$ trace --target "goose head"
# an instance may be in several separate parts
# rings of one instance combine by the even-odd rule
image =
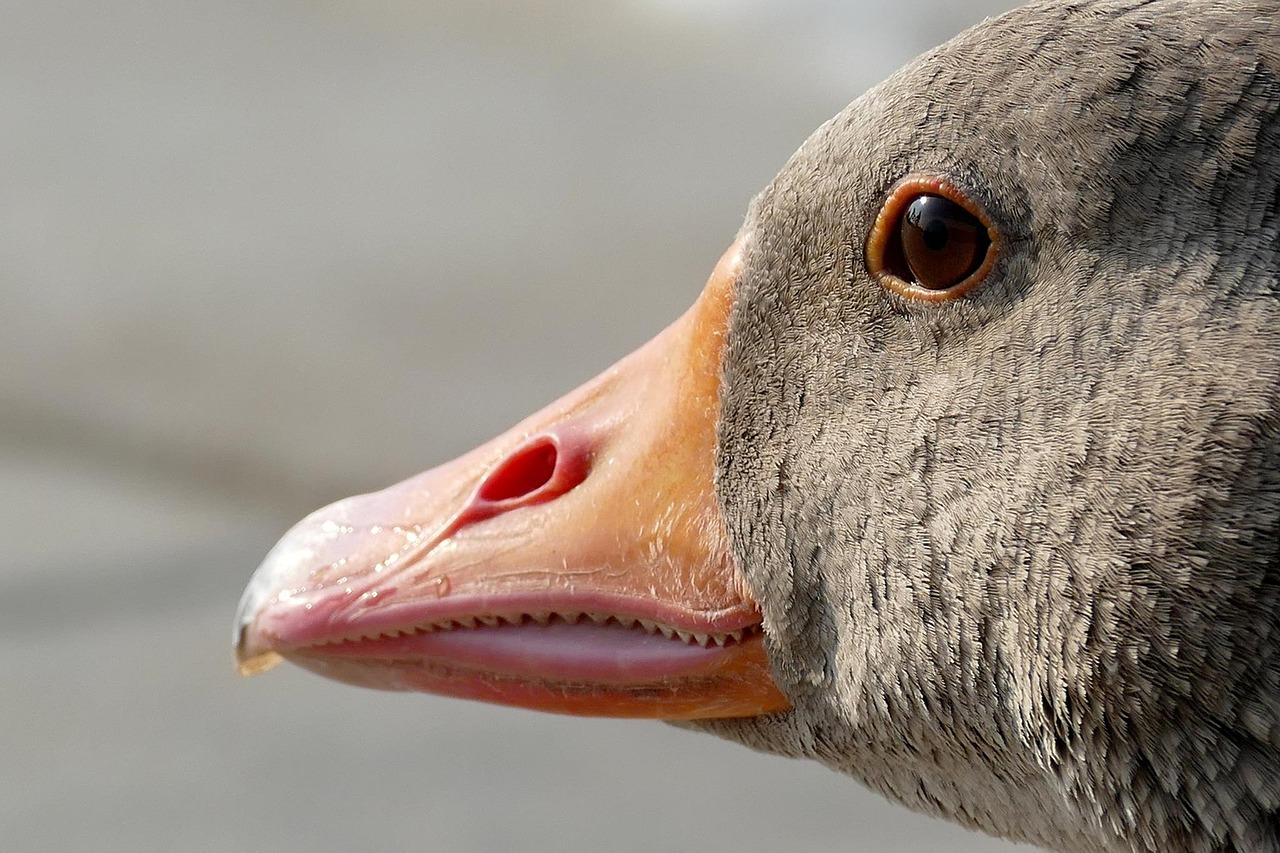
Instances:
[[[382,492],[341,502],[304,520],[274,549],[247,589],[236,620],[237,654],[249,672],[284,658],[355,684],[439,692],[548,710],[668,718],[768,751],[818,760],[906,804],[1002,836],[1071,851],[1275,849],[1280,843],[1280,414],[1280,5],[1116,1],[1035,4],[980,25],[912,63],[819,128],[761,194],[693,310],[603,376],[469,455]]]

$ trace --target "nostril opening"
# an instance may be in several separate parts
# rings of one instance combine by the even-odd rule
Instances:
[[[533,493],[547,485],[554,475],[559,455],[556,445],[551,438],[543,438],[518,450],[500,464],[478,491],[478,497],[484,501],[496,503],[520,498]]]
[[[518,509],[552,501],[573,490],[587,478],[591,467],[591,442],[572,430],[561,430],[556,433],[545,433],[532,438],[509,452],[492,467],[452,523],[456,529]]]

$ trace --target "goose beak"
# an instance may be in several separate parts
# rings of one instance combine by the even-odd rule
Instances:
[[[695,305],[657,337],[597,377],[483,446],[453,461],[379,492],[342,500],[305,518],[276,545],[251,580],[239,605],[234,639],[241,672],[252,675],[284,659],[334,679],[371,687],[423,691],[572,714],[678,719],[749,716],[790,707],[770,677],[758,609],[745,590],[729,551],[713,486],[721,354],[742,250],[738,242],[725,253]]]

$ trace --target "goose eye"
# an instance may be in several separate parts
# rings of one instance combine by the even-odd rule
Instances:
[[[976,207],[959,191],[937,178],[918,178],[905,181],[896,188],[881,210],[867,244],[867,258],[869,270],[899,295],[930,301],[941,301],[962,295],[984,278],[994,262],[998,234]]]
[[[898,228],[902,254],[910,273],[910,280],[929,290],[941,290],[953,286],[975,271],[984,259],[990,240],[982,223],[974,216],[954,202],[938,195],[921,195],[909,204],[899,221]]]

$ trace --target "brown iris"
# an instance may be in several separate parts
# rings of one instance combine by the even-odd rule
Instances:
[[[942,301],[957,297],[968,291],[985,277],[994,263],[999,234],[986,217],[964,194],[939,177],[914,177],[899,183],[881,209],[867,243],[867,267],[888,287],[902,296],[927,301]]]

